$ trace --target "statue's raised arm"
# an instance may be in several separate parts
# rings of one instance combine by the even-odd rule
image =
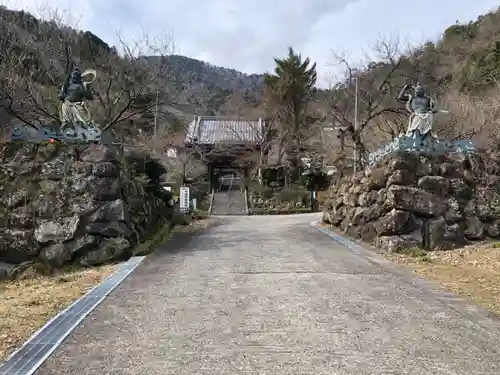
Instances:
[[[65,81],[61,88],[59,96],[60,101],[64,101],[66,97],[68,88],[69,86],[71,76],[72,75],[68,74],[65,79]]]
[[[411,87],[408,84],[404,86],[400,92],[397,98],[398,100],[403,102],[406,103],[410,101],[411,100],[411,96],[412,95],[408,94],[408,89]]]

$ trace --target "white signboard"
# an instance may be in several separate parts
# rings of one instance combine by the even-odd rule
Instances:
[[[197,202],[196,198],[193,198],[192,201],[192,206],[194,211],[198,210],[197,209]]]
[[[183,211],[189,211],[190,201],[190,192],[189,187],[181,187],[180,190],[180,210]]]

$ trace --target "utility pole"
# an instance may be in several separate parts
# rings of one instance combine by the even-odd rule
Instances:
[[[358,82],[358,78],[356,75],[355,80],[355,103],[354,124],[354,129],[355,135],[358,130],[358,99],[359,89]],[[353,172],[356,173],[357,169],[357,161],[358,157],[357,146],[358,145],[354,144],[354,149],[353,160],[354,158],[353,167]]]
[[[156,151],[157,137],[157,125],[158,109],[159,93],[159,89],[157,89],[156,96],[155,108],[154,121],[154,128],[153,143],[153,147],[154,151]]]

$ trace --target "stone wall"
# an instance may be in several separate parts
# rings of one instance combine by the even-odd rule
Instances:
[[[487,155],[455,153],[436,155],[413,152],[397,152],[377,162],[373,167],[348,178],[343,179],[329,189],[322,221],[338,228],[352,238],[361,239],[389,252],[415,247],[431,250],[449,249],[462,246],[470,242],[489,238],[500,238],[500,159]]]
[[[135,246],[166,224],[171,216],[171,210],[166,202],[149,193],[144,182],[131,177],[117,155],[108,148],[100,145],[84,146],[53,144],[14,144],[0,145],[0,278],[12,278],[33,262],[42,263],[50,268],[59,268],[69,264],[77,264],[85,266],[99,265],[110,261],[125,259],[133,255]]]

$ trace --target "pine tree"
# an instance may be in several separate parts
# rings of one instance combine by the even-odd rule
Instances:
[[[308,106],[312,99],[315,92],[315,85],[317,80],[316,63],[311,63],[309,58],[304,58],[290,47],[287,56],[283,58],[275,58],[276,67],[273,74],[265,73],[264,82],[266,86],[267,102],[278,128],[278,134],[280,138],[280,146],[285,152],[292,168],[292,173],[297,172],[300,162],[300,149],[306,139],[310,134],[306,119]]]

